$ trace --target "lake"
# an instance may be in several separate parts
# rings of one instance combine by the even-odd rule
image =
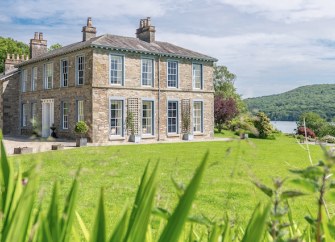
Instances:
[[[296,121],[271,121],[270,123],[276,128],[284,133],[295,133],[297,132],[293,129],[297,129]]]

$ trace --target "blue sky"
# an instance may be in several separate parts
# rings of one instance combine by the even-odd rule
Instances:
[[[92,17],[93,24],[97,29],[99,35],[107,33],[135,37],[135,32],[141,18],[152,17],[152,25],[156,26],[156,40],[168,42],[215,57],[219,60],[218,64],[227,66],[230,71],[237,75],[236,87],[238,91],[245,98],[281,93],[303,85],[334,83],[335,71],[335,2],[330,0],[283,0],[279,1],[259,0],[212,0],[202,1],[182,0],[178,1],[164,0],[126,0],[122,1],[108,0],[82,1],[66,0],[49,1],[43,0],[0,0],[2,6],[0,10],[0,36],[13,38],[28,44],[35,32],[43,32],[49,46],[56,43],[65,45],[80,41],[82,37],[81,27],[85,25],[87,17]]]

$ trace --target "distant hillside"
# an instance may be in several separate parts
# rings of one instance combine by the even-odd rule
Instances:
[[[309,112],[313,112],[330,121],[335,117],[335,84],[323,84],[319,85],[315,85],[303,86],[281,94],[252,98],[242,100],[247,104],[250,111],[255,114],[260,111],[265,113],[271,120],[290,121],[297,121],[302,113]]]

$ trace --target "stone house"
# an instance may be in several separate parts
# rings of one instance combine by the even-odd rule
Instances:
[[[42,34],[35,33],[34,39],[30,39],[30,56],[7,55],[4,74],[0,75],[1,95],[0,104],[1,114],[0,125],[4,134],[17,135],[31,135],[34,127],[41,127],[43,138],[51,135],[50,125],[55,125],[57,137],[72,139],[76,137],[74,130],[76,122],[84,120],[90,129],[86,135],[90,142],[127,142],[131,133],[141,136],[142,141],[152,141],[174,139],[181,139],[184,133],[193,133],[195,137],[212,138],[214,133],[213,101],[213,66],[215,58],[164,42],[155,41],[155,27],[151,25],[150,18],[142,19],[136,33],[136,38],[106,34],[96,37],[96,28],[92,26],[91,18],[87,18],[87,25],[82,28],[83,36],[82,41],[48,52],[47,43]],[[130,115],[132,118],[133,133],[126,125]],[[190,126],[184,125],[185,121],[190,123]]]

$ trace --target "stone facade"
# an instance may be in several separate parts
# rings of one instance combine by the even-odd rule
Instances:
[[[199,57],[199,53],[189,51],[176,46],[172,46],[178,54],[167,55],[159,52],[143,52],[135,50],[102,47],[86,44],[98,39],[95,35],[96,31],[89,17],[87,24],[83,29],[83,42],[76,43],[81,48],[74,49],[69,46],[46,54],[46,42],[41,35],[31,40],[32,59],[17,65],[18,69],[17,74],[7,78],[0,78],[2,91],[1,95],[0,108],[3,115],[0,124],[3,128],[5,134],[22,135],[31,135],[33,131],[32,118],[32,104],[36,104],[37,109],[35,126],[40,125],[46,114],[42,109],[43,103],[50,101],[53,105],[53,119],[57,137],[72,139],[76,137],[74,130],[78,115],[78,100],[84,100],[84,120],[90,129],[86,135],[90,142],[128,142],[131,132],[127,130],[125,121],[130,110],[135,116],[135,134],[142,135],[142,142],[154,142],[158,140],[181,139],[183,134],[182,116],[185,116],[183,108],[188,107],[190,112],[190,127],[193,127],[193,101],[201,102],[202,112],[202,125],[201,132],[194,133],[195,138],[210,138],[214,136],[213,97],[213,66],[214,58]],[[118,136],[113,135],[111,127],[111,100],[122,100],[122,135]],[[124,63],[123,74],[124,78],[121,85],[110,84],[111,63],[110,59],[113,54],[123,57]],[[150,101],[153,106],[153,133],[149,135],[144,134],[142,127],[142,101]],[[142,62],[143,58],[150,58],[154,63],[153,80],[153,86],[142,86]],[[168,134],[168,100],[178,102],[177,132]],[[168,61],[176,61],[178,68],[178,86],[173,88],[167,86],[167,79]],[[140,42],[156,44],[154,36],[155,30],[149,19],[141,21],[139,36],[151,35],[148,40]],[[193,64],[201,64],[202,70],[202,89],[193,88]],[[44,89],[45,67],[47,63],[52,63],[53,68],[52,89]],[[68,87],[62,87],[61,81],[61,60],[68,60]],[[78,56],[84,56],[84,85],[78,85]],[[62,105],[63,101],[68,101],[68,129],[62,129]],[[22,128],[22,105],[26,103],[27,125]],[[33,70],[36,66],[37,70],[37,89],[32,91]],[[23,91],[23,73],[27,73],[27,89]],[[187,57],[178,53],[185,51],[195,55],[198,57]],[[101,42],[106,43],[108,36],[101,36]],[[129,45],[135,41],[128,38]],[[36,44],[43,44],[42,48]],[[164,47],[163,42],[159,43]]]

